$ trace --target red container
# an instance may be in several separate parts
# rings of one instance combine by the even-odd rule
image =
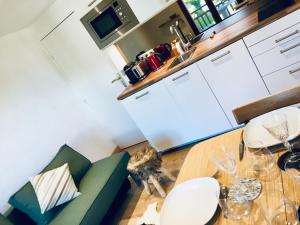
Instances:
[[[150,54],[147,58],[147,61],[152,69],[154,71],[160,68],[163,64],[163,60],[160,54],[156,53],[154,53]]]

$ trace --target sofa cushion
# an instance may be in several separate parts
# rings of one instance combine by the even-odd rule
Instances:
[[[80,195],[72,177],[69,170],[68,164],[67,163],[62,166],[52,170],[42,173],[30,178],[30,182],[33,187],[40,205],[41,213],[43,214],[48,211],[55,207],[70,201],[74,199]]]
[[[120,188],[125,179],[128,175],[126,168],[129,160],[129,154],[125,152],[117,154],[94,163],[81,182],[79,188],[81,195],[70,203],[51,221],[50,225],[72,224],[73,225],[99,225],[105,215],[110,207]]]
[[[48,224],[68,203],[58,206],[42,214],[39,205],[37,197],[31,184],[28,181],[24,186],[9,199],[9,203],[15,208],[23,212],[38,224]],[[74,180],[75,184],[79,184],[81,179],[87,171],[91,166],[91,162],[83,156],[68,146],[64,144],[54,158],[46,167],[42,172],[45,172],[56,168],[68,163],[70,171]]]

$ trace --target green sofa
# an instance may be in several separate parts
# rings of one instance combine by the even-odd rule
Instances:
[[[42,225],[46,224],[55,225],[99,225],[108,213],[111,206],[117,202],[120,198],[130,187],[128,179],[127,164],[130,156],[127,152],[116,154],[104,159],[98,161],[92,164],[90,161],[66,145],[63,145],[55,157],[47,167],[43,171],[47,171],[58,167],[67,162],[76,185],[81,193],[79,197],[63,205],[56,207],[42,215],[32,187],[29,183],[25,184],[22,188],[9,199],[9,203],[15,208],[5,217],[0,215],[0,225],[26,225],[37,224]]]

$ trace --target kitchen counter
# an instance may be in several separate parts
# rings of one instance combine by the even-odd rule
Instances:
[[[151,73],[143,80],[134,85],[128,87],[118,96],[118,100],[121,100],[153,84],[174,73],[215,52],[233,43],[251,33],[279,19],[300,8],[300,0],[296,0],[295,4],[284,10],[261,22],[258,22],[258,16],[257,11],[251,13],[247,16],[242,19],[238,22],[222,30],[215,35],[213,39],[206,39],[193,46],[197,48],[191,58],[183,63],[171,69],[167,69],[175,58],[175,57],[169,59],[162,68],[156,71]]]

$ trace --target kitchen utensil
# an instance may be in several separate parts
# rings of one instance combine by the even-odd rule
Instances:
[[[207,177],[190,180],[178,185],[169,193],[164,202],[161,211],[161,225],[196,225],[194,224],[202,225],[207,224],[213,217],[218,207],[219,198],[220,192],[220,188],[219,183],[214,178]]]
[[[151,53],[147,58],[147,61],[152,69],[154,71],[159,69],[163,64],[163,59],[161,55],[161,54],[155,52]]]
[[[245,148],[245,144],[243,138],[243,136],[244,130],[242,130],[240,138],[239,151],[239,160],[242,161],[244,157]]]
[[[288,140],[290,141],[294,139],[299,136],[300,132],[300,121],[299,123],[300,115],[300,109],[293,107],[286,107],[260,116],[253,119],[248,123],[244,129],[244,134],[243,136],[246,147],[254,148],[269,147],[275,146],[281,144],[281,142],[272,136],[262,125],[264,120],[270,115],[275,112],[284,113],[287,117],[288,126],[289,132],[289,136]]]
[[[165,61],[169,58],[171,57],[172,50],[172,46],[170,44],[166,43],[165,44],[161,44],[155,48],[154,47],[154,51],[160,54],[161,54],[163,61]]]
[[[287,117],[285,114],[276,112],[275,113],[268,116],[263,122],[263,126],[273,137],[282,142],[282,144],[286,147],[288,151],[292,151],[291,146],[288,140],[289,136],[289,130],[288,126]]]

